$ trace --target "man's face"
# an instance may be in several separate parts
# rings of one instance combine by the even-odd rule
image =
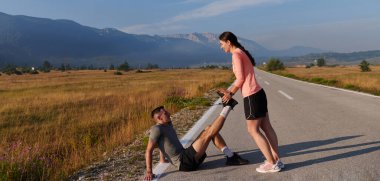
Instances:
[[[156,113],[155,116],[155,120],[159,123],[167,123],[171,121],[170,117],[170,113],[163,108],[159,111],[161,112]]]

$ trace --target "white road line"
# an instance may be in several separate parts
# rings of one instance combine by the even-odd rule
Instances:
[[[270,83],[266,81],[263,82],[268,85],[270,84]]]
[[[281,90],[278,91],[278,92],[283,95],[290,100],[293,100],[293,98]]]

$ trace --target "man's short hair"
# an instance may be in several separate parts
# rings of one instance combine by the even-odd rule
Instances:
[[[151,116],[153,118],[155,114],[160,112],[162,108],[163,110],[164,108],[164,106],[160,106],[158,107],[153,110],[152,109]]]

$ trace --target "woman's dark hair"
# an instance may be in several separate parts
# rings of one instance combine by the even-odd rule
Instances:
[[[231,32],[226,31],[228,32],[224,32],[219,36],[219,40],[226,42],[227,42],[227,40],[231,42],[231,44],[244,51],[249,58],[253,66],[256,66],[255,61],[251,54],[239,43],[236,36]]]

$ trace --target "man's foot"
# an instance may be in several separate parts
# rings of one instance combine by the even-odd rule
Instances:
[[[235,99],[231,98],[227,103],[223,103],[223,107],[227,106],[227,105],[231,107],[232,110],[238,103]],[[224,95],[222,92],[218,91],[217,90],[217,94],[221,97],[225,96]]]
[[[240,157],[237,153],[233,153],[233,156],[231,157],[227,157],[226,165],[244,165],[249,163],[249,161]]]
[[[280,160],[279,159],[276,163],[279,168],[284,169],[285,168],[285,164]]]
[[[262,173],[270,173],[277,172],[281,171],[281,168],[276,164],[272,164],[266,161],[264,164],[260,165],[260,167],[256,168],[256,171]]]

